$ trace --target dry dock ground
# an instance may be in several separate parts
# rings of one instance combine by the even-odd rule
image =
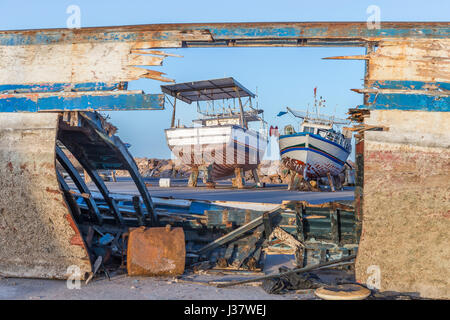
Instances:
[[[226,201],[276,203],[280,203],[284,200],[308,201],[312,203],[318,203],[339,200],[354,200],[354,187],[344,187],[344,190],[336,192],[311,192],[287,191],[287,185],[277,184],[268,185],[264,188],[256,188],[250,183],[246,189],[232,189],[230,183],[224,182],[220,184],[214,189],[205,188],[199,180],[199,188],[192,188],[186,187],[187,183],[187,179],[175,179],[172,183],[173,188],[160,188],[158,179],[145,179],[150,195],[157,197],[172,197],[176,199],[188,199],[218,201]],[[112,193],[138,194],[137,188],[129,178],[119,178],[117,182],[105,182],[108,188]],[[90,183],[89,188],[93,190],[97,190],[94,185]]]
[[[80,288],[69,289],[66,281],[58,280],[4,278],[0,280],[0,299],[17,300],[72,300],[102,300],[106,299],[119,300],[139,300],[143,299],[160,300],[303,300],[318,299],[311,290],[290,291],[284,294],[268,294],[257,284],[242,285],[225,288],[219,288],[207,282],[221,282],[235,280],[243,280],[257,275],[246,276],[224,275],[217,274],[213,275],[196,275],[192,274],[184,275],[180,278],[161,278],[129,277],[125,274],[114,276],[109,280],[103,276],[93,280],[87,285],[82,282]],[[345,271],[329,270],[320,270],[316,274],[327,283],[335,280],[346,281],[354,281],[353,275]],[[278,261],[270,265],[264,272],[269,273],[277,272],[279,266],[283,265],[291,267],[292,258],[288,260],[284,257],[277,256],[270,259]]]
[[[93,280],[87,286],[82,281],[80,289],[68,289],[66,281],[57,280],[0,278],[0,299],[91,299],[149,299],[172,300],[210,299],[233,300],[246,299],[255,300],[272,299],[293,300],[316,299],[312,291],[294,292],[281,295],[267,294],[260,286],[252,285],[244,285],[227,288],[218,288],[213,285],[208,285],[207,281],[218,281],[241,280],[244,276],[232,275],[184,275],[181,279],[169,278],[157,278],[129,277],[125,275],[114,276],[109,280],[102,276]],[[286,186],[274,185],[261,189],[252,188],[241,190],[231,189],[224,184],[215,189],[207,189],[203,187],[196,189],[184,187],[185,180],[176,180],[174,188],[158,188],[156,180],[147,180],[149,192],[153,196],[186,199],[279,203],[283,200],[305,200],[313,202],[325,202],[335,200],[353,200],[353,188],[347,188],[343,191],[335,192],[292,192],[286,190]],[[292,268],[293,257],[287,256],[269,255],[266,261],[264,273],[268,274],[277,272],[278,268],[283,265]],[[105,182],[112,193],[136,194],[137,190],[130,179],[123,178],[116,182]],[[319,276],[325,280],[335,278],[351,280],[352,275],[342,272],[321,270]]]

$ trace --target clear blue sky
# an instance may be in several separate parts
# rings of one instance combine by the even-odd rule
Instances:
[[[381,21],[449,21],[450,0],[387,0],[383,1],[369,0],[319,0],[315,1],[287,0],[241,0],[237,1],[173,0],[169,1],[137,0],[118,1],[110,0],[42,0],[38,1],[0,0],[0,30],[66,27],[66,8],[73,3],[81,8],[81,27],[162,23],[219,22],[311,21],[367,21],[366,7],[373,4],[381,7]],[[325,56],[363,54],[362,48],[250,48],[192,49],[167,50],[185,56],[181,58],[168,57],[163,66],[157,68],[178,82],[190,81],[231,76],[251,90],[258,88],[260,107],[265,110],[265,119],[272,125],[276,125],[280,128],[294,120],[286,116],[277,119],[276,114],[286,106],[303,107],[312,100],[313,87],[318,86],[318,91],[328,102],[330,114],[336,109],[337,115],[344,117],[347,109],[362,103],[362,96],[349,90],[362,87],[364,66],[362,61],[345,61],[321,60]],[[170,107],[163,111],[135,111],[110,113],[112,121],[119,129],[121,139],[132,144],[131,152],[136,156],[159,157],[170,157],[163,130],[169,126],[171,111]],[[160,93],[159,82],[148,79],[130,82],[129,89],[142,89],[147,93]],[[195,116],[195,105],[180,105],[178,117],[187,125]]]

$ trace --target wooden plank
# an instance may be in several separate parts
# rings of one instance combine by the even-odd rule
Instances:
[[[233,266],[237,268],[241,268],[245,261],[249,258],[251,254],[255,249],[256,244],[261,238],[263,233],[263,229],[261,225],[260,227],[256,228],[252,235],[244,239],[245,243],[239,245],[235,261],[233,262]]]
[[[300,242],[304,242],[305,238],[304,229],[304,223],[303,218],[305,214],[305,206],[302,204],[300,204],[296,206],[296,219],[297,233],[297,237]]]
[[[108,91],[86,92],[70,92],[46,93],[0,94],[0,112],[37,112],[60,111],[107,111],[130,110],[160,110],[164,109],[164,95],[156,94],[144,94],[139,90],[134,91]]]
[[[21,93],[44,92],[50,92],[69,91],[73,92],[86,91],[112,91],[118,89],[126,90],[127,86],[127,82],[114,83],[92,82],[88,82],[86,83],[52,83],[32,84],[28,85],[18,84],[14,84],[0,85],[0,93]]]
[[[372,109],[389,110],[393,109],[404,110],[431,111],[438,112],[446,112],[450,111],[450,98],[447,93],[442,93],[434,94],[423,92],[416,93],[412,92],[407,94],[401,93],[369,93],[367,103],[364,107],[368,109]]]
[[[337,209],[331,208],[330,213],[330,234],[331,238],[334,243],[339,244],[340,239],[339,228],[339,209]]]
[[[133,44],[129,43],[82,43],[78,44],[54,44],[38,46],[0,46],[0,85],[9,84],[69,83],[102,82],[114,83],[118,82],[136,80],[143,77],[150,78],[162,76],[157,72],[152,72],[147,69],[134,67],[134,65],[149,66],[162,64],[163,57],[149,57],[130,54]]]
[[[332,192],[335,192],[336,191],[334,185],[333,179],[330,173],[331,172],[327,172],[327,176],[329,185]]]
[[[5,31],[0,31],[0,45],[10,46],[29,45],[74,44],[89,43],[93,44],[104,43],[144,42],[148,41],[165,42],[197,41],[206,42],[213,40],[233,40],[284,39],[317,41],[320,39],[332,46],[334,42],[341,43],[347,41],[377,41],[387,38],[393,39],[400,38],[422,39],[431,38],[448,38],[450,27],[448,22],[382,22],[379,29],[367,29],[367,22],[295,22],[213,23],[165,24],[156,24],[129,26],[99,27],[84,28],[71,30],[66,28],[33,30]],[[301,41],[298,45],[302,45]]]
[[[370,81],[385,80],[408,81],[439,82],[449,82],[450,78],[450,53],[448,49],[450,45],[450,40],[446,39],[431,39],[429,40],[420,40],[384,41],[380,42],[379,47],[376,51],[370,54],[368,80]]]
[[[238,228],[218,239],[205,246],[196,252],[197,254],[201,254],[208,251],[212,250],[230,241],[234,240],[241,235],[257,227],[263,223],[263,218],[261,216],[242,226]],[[268,213],[271,218],[276,215],[280,213],[281,205],[272,210]]]
[[[218,261],[217,266],[221,268],[225,268],[229,266],[231,263],[231,259],[233,255],[236,245],[236,243],[232,242],[227,246],[223,257],[219,258]]]
[[[379,89],[387,89],[410,90],[435,90],[433,91],[441,90],[445,90],[450,91],[450,83],[446,82],[434,82],[436,81],[430,82],[418,81],[408,80],[404,81],[386,80],[377,80],[371,82],[371,87]]]

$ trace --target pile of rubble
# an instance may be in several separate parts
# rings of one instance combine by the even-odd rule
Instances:
[[[287,184],[289,179],[289,170],[283,166],[280,160],[262,160],[258,167],[258,174],[262,183],[271,184]],[[246,174],[246,180],[251,180],[251,174]]]
[[[134,158],[139,170],[140,174],[145,178],[155,177],[156,178],[188,178],[190,174],[190,167],[186,165],[180,164],[175,161],[168,159],[147,158]],[[116,176],[129,176],[129,173],[126,171],[117,171]]]

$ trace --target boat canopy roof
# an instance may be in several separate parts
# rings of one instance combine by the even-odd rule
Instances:
[[[194,101],[206,101],[228,99],[243,97],[256,97],[253,93],[244,87],[232,77],[208,80],[204,80],[192,82],[180,83],[169,85],[162,85],[161,88],[163,93],[170,95],[185,102],[190,104]]]

